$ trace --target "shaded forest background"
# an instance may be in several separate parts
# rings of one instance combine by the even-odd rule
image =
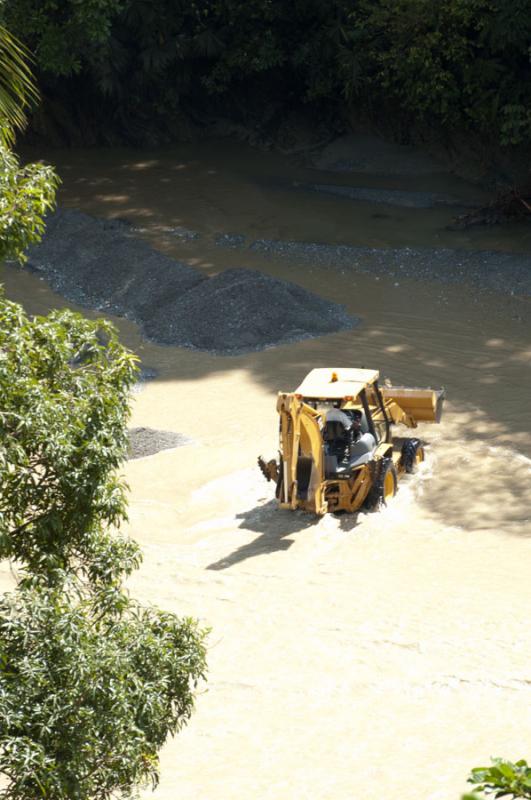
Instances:
[[[484,149],[523,150],[531,143],[531,2],[525,0],[262,0],[27,0],[5,0],[0,7],[0,20],[32,50],[43,103],[33,112],[32,131],[56,143],[155,143],[193,137],[221,118],[272,139],[297,114],[316,132],[338,132],[358,121],[383,127],[399,141],[436,140],[446,145],[462,137]]]

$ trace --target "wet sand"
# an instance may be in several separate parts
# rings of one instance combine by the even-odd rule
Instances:
[[[132,426],[179,432],[194,443],[126,463],[124,470],[131,488],[129,532],[140,542],[146,557],[130,588],[138,597],[179,613],[197,616],[210,627],[209,678],[187,729],[163,748],[161,784],[152,796],[161,800],[300,799],[459,800],[469,769],[493,756],[524,757],[531,736],[530,699],[531,530],[530,335],[518,309],[528,309],[529,299],[474,292],[472,288],[280,263],[254,253],[252,263],[209,243],[174,241],[156,229],[171,224],[302,239],[302,220],[291,207],[289,192],[272,215],[277,190],[256,189],[256,174],[265,169],[261,156],[244,153],[240,162],[223,151],[205,153],[203,169],[196,148],[192,199],[163,196],[157,204],[157,183],[164,170],[137,170],[129,197],[106,205],[93,181],[107,173],[117,182],[122,156],[85,165],[86,181],[65,168],[62,201],[93,212],[129,215],[149,208],[147,239],[208,275],[238,264],[288,278],[345,306],[365,321],[358,329],[238,357],[221,357],[143,342],[133,322],[117,320],[123,339],[156,374],[134,398]],[[417,475],[403,479],[397,496],[382,513],[317,519],[276,509],[271,489],[254,466],[257,454],[274,455],[277,445],[276,391],[293,389],[310,368],[331,364],[373,367],[400,384],[445,386],[449,399],[442,425],[419,428],[428,445],[426,463]],[[365,205],[347,237],[341,214],[323,217],[318,240],[363,244],[375,239],[392,246],[429,244],[440,227],[442,210],[420,210],[398,229],[365,226],[371,212]],[[23,302],[31,313],[65,303],[34,276],[7,267],[0,272],[9,297]],[[218,214],[197,198],[207,196],[214,167],[225,176]],[[507,235],[489,231],[482,242],[474,231],[470,245],[493,249],[493,238]],[[313,214],[321,220],[322,202],[341,203],[337,198],[311,197]],[[439,233],[448,246],[467,246],[460,237]],[[460,189],[447,176],[437,189],[454,193]],[[308,216],[305,240],[315,241],[316,226]],[[526,251],[525,232],[513,249]],[[82,156],[63,153],[64,164]],[[324,238],[338,224],[337,238]]]

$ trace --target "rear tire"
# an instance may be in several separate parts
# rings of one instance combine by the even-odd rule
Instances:
[[[414,473],[418,464],[425,460],[424,449],[420,440],[414,438],[404,440],[401,453],[401,463],[407,473]]]
[[[313,462],[312,458],[304,457],[299,457],[297,463],[297,494],[299,498],[304,500],[307,499],[308,491],[311,477],[311,473]]]
[[[388,500],[396,495],[398,484],[398,478],[395,466],[391,458],[384,458],[379,461],[373,462],[374,470],[373,485],[365,502],[365,507],[371,511],[378,511],[387,505]]]

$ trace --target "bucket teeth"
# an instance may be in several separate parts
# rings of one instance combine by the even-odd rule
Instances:
[[[262,456],[258,456],[258,465],[263,475],[266,479],[268,481],[272,480],[276,482],[278,478],[278,466],[276,460],[272,459],[266,462]]]

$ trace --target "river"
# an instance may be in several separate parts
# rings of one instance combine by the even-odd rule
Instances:
[[[399,208],[316,193],[300,188],[316,180],[315,171],[277,155],[259,153],[236,143],[219,141],[141,152],[123,149],[47,151],[63,179],[59,203],[101,216],[128,218],[154,246],[212,275],[228,267],[248,266],[286,278],[345,306],[364,321],[354,330],[237,357],[223,357],[145,342],[132,321],[115,319],[123,340],[158,374],[135,395],[132,425],[183,432],[195,443],[126,463],[125,472],[131,489],[129,531],[144,548],[144,564],[129,586],[136,596],[182,614],[197,616],[209,627],[209,677],[188,727],[163,748],[161,783],[152,796],[158,800],[351,800],[459,800],[469,769],[497,755],[511,758],[530,757],[531,641],[531,514],[531,339],[527,322],[530,298],[475,291],[469,285],[414,280],[280,261],[249,250],[217,247],[214,234],[234,231],[250,237],[390,247],[417,246],[531,252],[531,230],[523,226],[447,231],[454,208]],[[277,443],[276,391],[294,389],[311,367],[365,365],[400,384],[445,386],[448,400],[441,426],[420,426],[428,456],[417,475],[404,478],[396,497],[382,513],[320,518],[277,510],[270,487],[255,468],[256,455],[274,456]],[[449,192],[465,202],[482,200],[481,190],[442,171],[432,175],[363,175],[364,187]],[[8,296],[36,314],[67,304],[33,273],[3,266],[1,276]],[[360,184],[360,175],[319,173],[319,183]]]

